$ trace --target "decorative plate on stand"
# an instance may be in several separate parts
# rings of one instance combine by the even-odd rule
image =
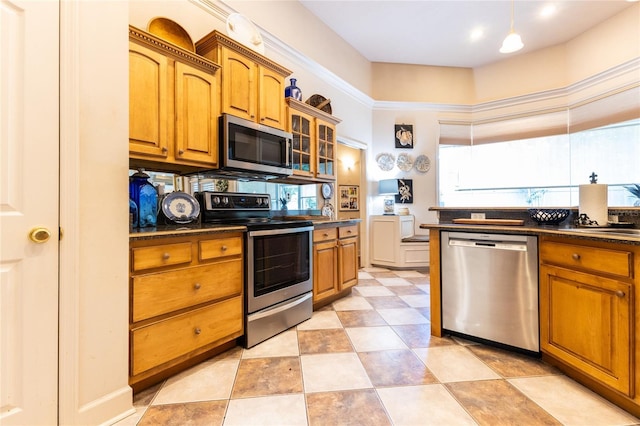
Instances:
[[[416,160],[415,163],[415,168],[418,172],[423,173],[427,173],[430,168],[431,163],[429,158],[425,155],[419,155]]]
[[[326,202],[323,207],[321,212],[322,214],[322,216],[326,216],[330,218],[333,218],[334,213],[334,209],[332,204],[328,202]]]

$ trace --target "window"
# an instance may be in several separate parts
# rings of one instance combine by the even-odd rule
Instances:
[[[640,119],[633,120],[569,134],[560,134],[501,142],[474,144],[443,144],[439,145],[439,205],[449,207],[475,207],[498,206],[504,207],[557,206],[578,206],[578,185],[589,183],[589,177],[593,171],[598,175],[598,182],[609,185],[609,206],[632,206],[639,200],[625,188],[629,185],[640,182]]]

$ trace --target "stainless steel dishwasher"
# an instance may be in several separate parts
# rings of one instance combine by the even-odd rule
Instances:
[[[537,236],[441,231],[441,266],[442,326],[443,330],[509,346],[531,352],[539,352],[538,260],[537,251]]]

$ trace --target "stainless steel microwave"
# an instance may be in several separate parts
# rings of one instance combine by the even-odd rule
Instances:
[[[292,134],[287,132],[224,113],[219,119],[220,143],[220,171],[241,176],[266,178],[290,176],[292,172]]]

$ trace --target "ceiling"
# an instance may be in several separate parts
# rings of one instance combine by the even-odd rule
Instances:
[[[514,5],[514,30],[521,35],[524,46],[522,50],[509,54],[500,54],[499,49],[510,28],[511,10],[512,3],[507,0],[490,1],[478,0],[451,0],[447,1],[427,0],[298,0],[309,10],[371,62],[380,62],[473,68],[504,59],[510,56],[531,52],[547,47],[567,42],[590,28],[632,6],[631,2],[620,0],[591,1],[579,0],[548,1],[542,0],[515,0]],[[540,16],[541,10],[548,5],[555,5],[556,13],[546,18]],[[475,41],[471,41],[471,32],[478,28],[482,29],[483,35]]]

